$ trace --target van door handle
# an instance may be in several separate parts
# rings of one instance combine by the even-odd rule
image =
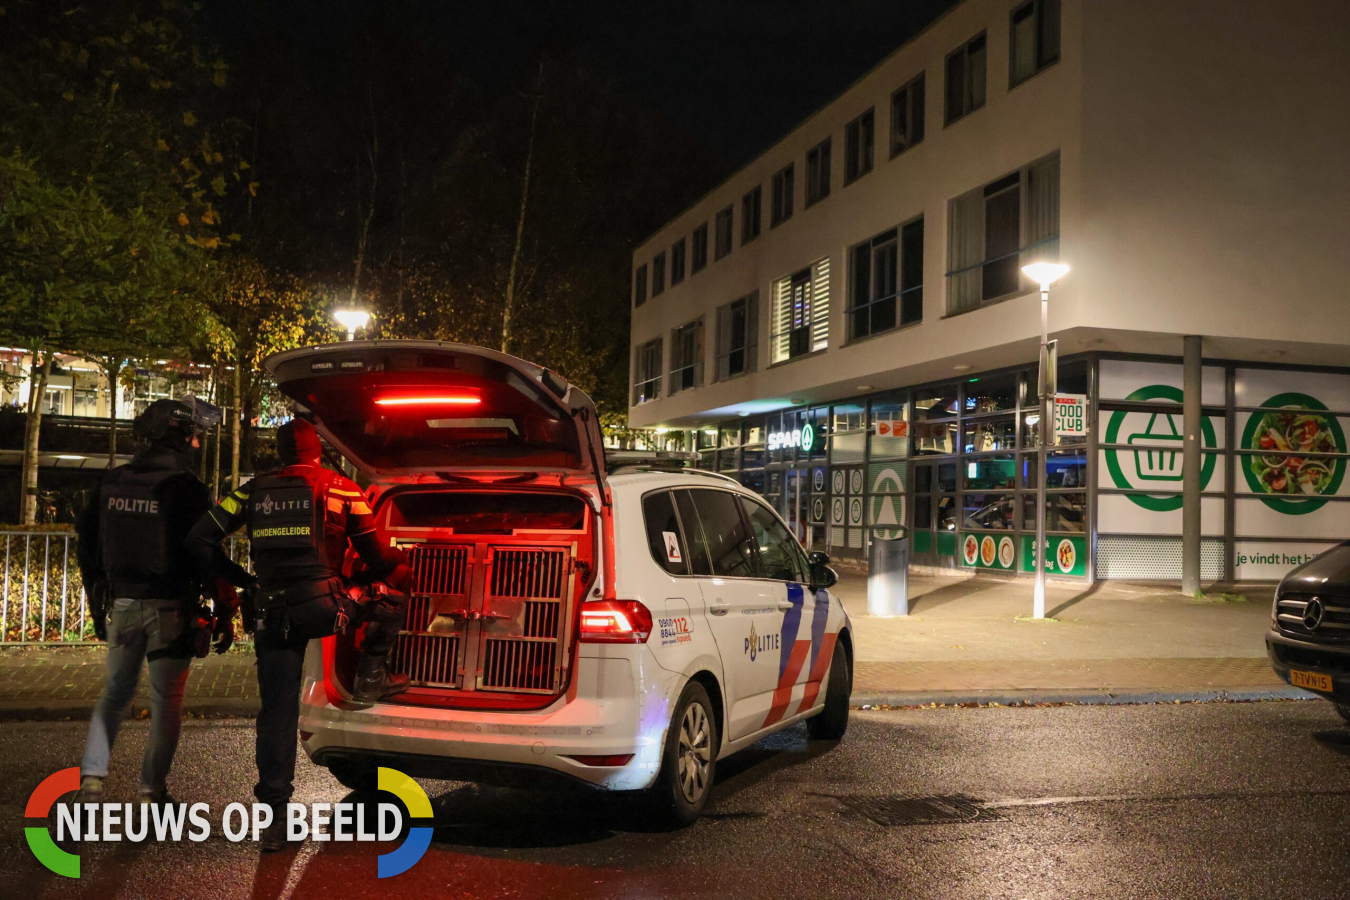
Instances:
[[[784,611],[791,610],[794,606],[791,600],[780,600],[777,604],[777,608]]]
[[[709,603],[709,612],[714,615],[721,616],[726,615],[729,610],[729,604],[721,598],[717,598]]]

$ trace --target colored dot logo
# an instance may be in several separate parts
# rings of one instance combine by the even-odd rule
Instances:
[[[382,879],[398,875],[406,871],[418,862],[428,849],[433,831],[430,823],[433,815],[429,798],[423,789],[409,776],[392,768],[378,767],[378,790],[392,793],[404,803],[411,818],[424,820],[427,824],[410,826],[406,840],[397,848],[389,853],[379,855],[377,861],[377,876]],[[76,872],[78,875],[78,857],[76,857]],[[78,772],[76,768],[76,784],[78,788]]]
[[[70,878],[80,878],[80,855],[67,852],[57,846],[48,827],[27,825],[24,829],[27,842],[36,859],[45,867],[57,875]],[[30,796],[25,809],[25,818],[47,818],[57,799],[65,794],[78,790],[80,786],[80,768],[76,766],[57,771],[42,781]]]

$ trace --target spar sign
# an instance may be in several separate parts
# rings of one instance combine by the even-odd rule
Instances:
[[[1087,396],[1079,394],[1065,394],[1061,393],[1054,396],[1054,429],[1056,437],[1087,437]]]

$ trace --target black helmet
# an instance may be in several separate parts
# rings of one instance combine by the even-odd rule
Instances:
[[[194,435],[200,435],[221,420],[220,409],[195,397],[186,397],[179,400],[163,399],[154,401],[133,421],[133,433],[142,440],[153,444],[172,437],[186,439]]]

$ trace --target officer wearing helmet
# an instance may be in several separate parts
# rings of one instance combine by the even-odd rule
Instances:
[[[150,731],[141,768],[139,788],[141,803],[173,802],[165,786],[181,731],[184,690],[191,658],[201,652],[212,637],[210,618],[199,614],[203,581],[183,542],[190,527],[211,505],[209,491],[192,470],[192,452],[200,446],[200,436],[220,419],[219,411],[209,404],[190,398],[156,400],[133,422],[133,432],[143,445],[130,462],[107,472],[77,521],[78,555],[96,635],[108,643],[106,684],[91,718],[81,769],[81,801],[100,802],[113,743],[135,692],[143,661],[148,661],[150,684]],[[233,589],[223,580],[216,587],[214,638],[217,652],[224,652],[232,642],[232,615],[237,602]],[[217,548],[222,569],[232,565]]]
[[[352,694],[356,700],[371,702],[400,692],[408,686],[408,676],[388,672],[388,658],[405,618],[410,571],[401,552],[378,543],[373,515],[358,485],[321,465],[321,444],[313,424],[296,418],[277,429],[277,449],[283,468],[258,476],[227,496],[194,526],[187,542],[200,564],[210,570],[212,552],[228,534],[247,526],[257,589],[253,601],[257,613],[244,626],[256,628],[255,644],[261,705],[257,720],[256,757],[259,779],[254,792],[259,801],[273,806],[273,823],[264,832],[261,843],[265,851],[284,847],[285,807],[293,792],[302,664],[308,642],[366,623]],[[342,572],[349,545],[366,567],[365,578],[394,588],[359,608],[349,595]]]

